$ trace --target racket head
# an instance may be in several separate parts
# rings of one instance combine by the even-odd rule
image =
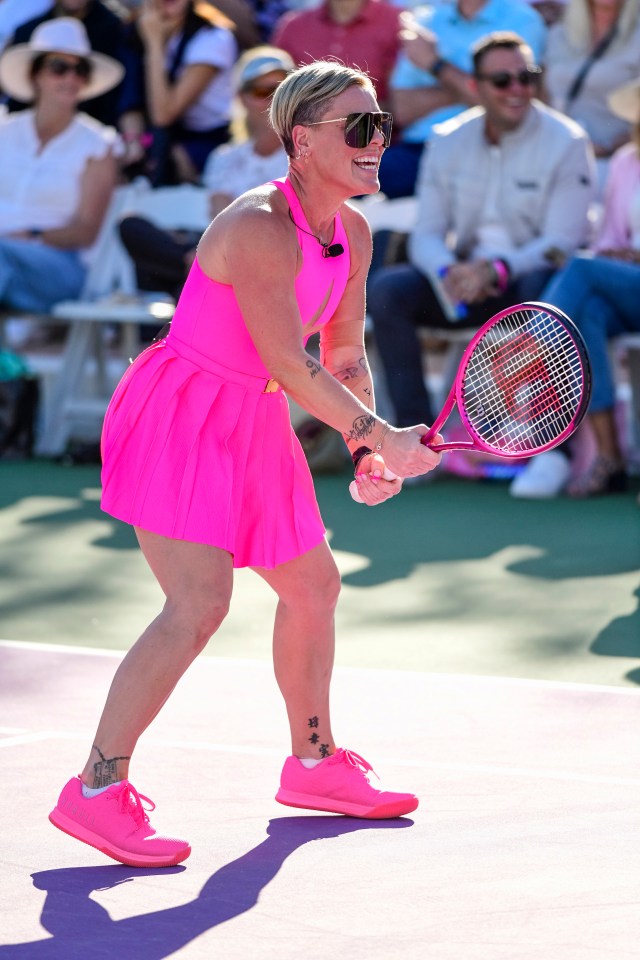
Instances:
[[[591,367],[586,346],[578,329],[568,316],[551,304],[531,301],[509,307],[494,316],[479,329],[465,350],[456,378],[455,393],[460,416],[475,448],[504,457],[520,458],[543,452],[560,444],[576,430],[588,408],[591,392]]]

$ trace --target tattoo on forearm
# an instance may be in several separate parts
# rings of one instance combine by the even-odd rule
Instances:
[[[107,786],[118,781],[117,768],[117,762],[121,760],[129,760],[130,757],[121,756],[108,759],[104,757],[99,747],[94,744],[93,747],[97,752],[101,760],[94,764],[94,779],[93,788],[98,788]]]
[[[357,366],[350,366],[345,368],[336,375],[340,382],[344,383],[350,380],[355,379],[362,375],[361,369]]]
[[[365,374],[370,375],[370,369],[366,357],[361,357],[358,362],[361,367],[365,373]]]
[[[310,372],[311,377],[314,378],[317,376],[321,369],[321,365],[317,361],[310,359],[306,360],[306,365]]]
[[[371,389],[368,387],[364,387],[363,390],[364,394],[369,397],[371,397]]]
[[[360,440],[365,438],[370,435],[376,422],[374,417],[370,415],[363,415],[356,418],[352,425],[352,429],[345,435],[348,440]]]

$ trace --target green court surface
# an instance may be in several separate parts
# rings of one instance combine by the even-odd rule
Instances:
[[[460,480],[441,473],[431,483],[406,490],[393,501],[373,510],[353,503],[348,494],[349,473],[315,477],[320,504],[345,585],[338,612],[338,665],[455,674],[514,677],[582,683],[631,686],[640,683],[640,509],[637,503],[637,481],[629,494],[580,502],[564,498],[543,502],[513,500],[505,483]],[[99,469],[94,466],[65,466],[45,461],[0,464],[0,534],[2,541],[0,592],[0,637],[4,639],[125,650],[159,610],[162,598],[140,554],[132,531],[99,511]],[[231,613],[207,652],[214,656],[258,660],[270,660],[271,625],[276,602],[268,587],[250,570],[237,571]]]

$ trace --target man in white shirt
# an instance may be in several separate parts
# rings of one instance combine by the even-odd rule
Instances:
[[[383,268],[372,277],[368,293],[368,306],[398,426],[433,420],[423,374],[423,353],[418,335],[419,327],[445,328],[452,323],[475,329],[505,306],[539,297],[558,257],[570,254],[586,240],[589,207],[594,191],[594,162],[591,146],[582,128],[534,99],[538,72],[532,51],[516,33],[493,33],[479,43],[474,52],[474,81],[480,105],[441,125],[424,159],[419,176],[417,225],[409,239],[409,263]]]

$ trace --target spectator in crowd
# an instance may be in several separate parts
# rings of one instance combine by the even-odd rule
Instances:
[[[618,149],[611,160],[605,194],[603,221],[593,257],[576,256],[556,275],[540,299],[558,306],[572,318],[584,336],[592,364],[593,390],[587,421],[591,426],[596,448],[596,456],[585,472],[568,483],[567,491],[571,496],[582,497],[623,491],[627,487],[624,459],[617,433],[614,413],[616,390],[608,349],[609,338],[627,332],[640,332],[640,130],[640,80],[636,79],[613,92],[608,99],[613,113],[633,126],[633,141]],[[561,450],[555,450],[534,459],[511,487],[515,496],[550,497],[561,493],[571,473],[570,462]]]
[[[367,303],[398,424],[433,421],[423,375],[423,356],[417,329],[448,327],[452,316],[459,327],[476,328],[502,308],[526,299],[537,299],[554,269],[551,260],[560,250],[569,255],[586,239],[587,213],[593,191],[593,156],[583,128],[533,99],[538,72],[531,49],[516,33],[492,33],[475,48],[473,62],[475,91],[480,105],[442,125],[423,160],[417,192],[418,202],[417,224],[409,240],[410,263],[382,268],[372,279]]]
[[[390,80],[390,103],[396,125],[401,128],[401,134],[384,155],[380,172],[381,190],[389,197],[408,196],[414,193],[419,162],[425,145],[432,138],[435,125],[454,116],[477,103],[474,86],[471,79],[473,45],[484,36],[497,30],[512,30],[520,34],[533,50],[538,62],[544,46],[545,26],[540,16],[527,4],[510,0],[443,0],[436,5],[426,7],[415,19],[409,14],[404,15],[403,49]]]
[[[194,0],[145,0],[132,26],[127,59],[128,84],[123,103],[122,131],[127,147],[126,165],[142,162],[150,134],[149,173],[154,185],[200,180],[209,152],[229,140],[232,96],[232,70],[239,54],[231,22],[213,6],[196,4]]]
[[[564,15],[567,0],[524,0],[524,2],[528,2],[540,15],[544,21],[546,26],[549,27],[561,20]]]
[[[88,37],[91,48],[94,52],[104,54],[118,60],[122,60],[125,27],[124,22],[103,0],[55,0],[43,14],[27,21],[16,29],[12,43],[17,44],[27,44],[35,29],[41,24],[57,17],[74,17],[81,21]],[[83,103],[83,111],[106,125],[114,126],[118,123],[119,101],[122,85],[118,84],[104,94]],[[9,109],[17,110],[23,108],[21,104],[14,99],[9,102]]]
[[[85,275],[83,253],[95,240],[105,215],[117,176],[117,133],[76,110],[79,103],[115,87],[122,78],[123,68],[117,61],[92,51],[82,22],[72,18],[58,18],[45,22],[35,29],[28,44],[7,48],[0,59],[0,84],[9,94],[24,102],[34,101],[31,108],[5,115],[0,121],[0,303],[8,308],[34,312],[46,312],[59,300],[77,297],[81,292]]]
[[[52,0],[0,0],[0,53],[11,40],[17,28],[32,19],[39,16],[49,10],[52,5]]]
[[[563,19],[549,30],[543,62],[546,99],[551,105],[579,122],[589,134],[598,162],[600,188],[605,183],[608,160],[617,148],[628,141],[631,127],[624,119],[611,113],[607,96],[616,88],[640,75],[640,0],[569,0]]]
[[[249,189],[286,175],[288,164],[286,154],[269,120],[269,106],[275,89],[295,64],[285,51],[265,45],[246,52],[238,62],[235,78],[237,93],[245,114],[245,136],[237,142],[223,145],[211,154],[204,171],[203,182],[210,192],[209,211],[212,219],[227,205]],[[172,231],[162,230],[143,217],[128,216],[120,224],[121,238],[136,267],[139,288],[143,290],[165,291],[177,298],[193,260],[201,232],[192,230]]]
[[[285,14],[275,29],[272,40],[275,45],[288,51],[298,65],[306,64],[318,59],[330,58],[366,71],[374,83],[379,101],[384,108],[388,99],[388,81],[400,49],[401,10],[384,0],[325,0],[320,6],[307,10]]]

